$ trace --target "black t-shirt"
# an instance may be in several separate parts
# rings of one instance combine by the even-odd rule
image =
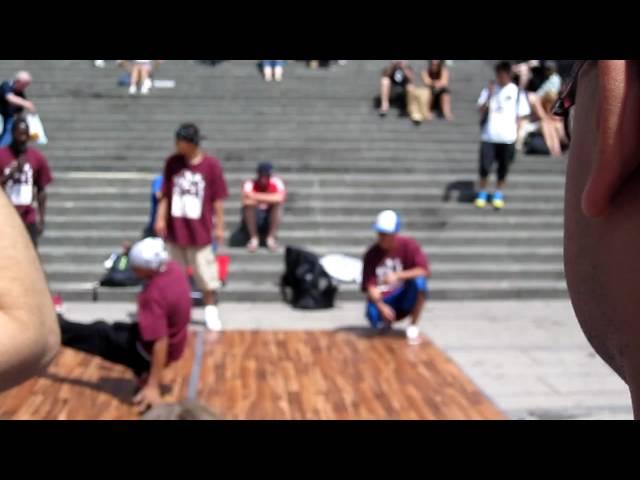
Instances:
[[[402,86],[406,86],[407,83],[409,83],[409,79],[406,75],[404,71],[401,67],[396,67],[391,70],[390,78],[392,82],[396,85]]]
[[[14,91],[13,86],[13,82],[5,81],[0,86],[0,115],[5,119],[23,111],[23,107],[16,106],[10,103],[6,100],[6,96],[11,93],[24,99],[26,99],[24,92],[18,92]]]

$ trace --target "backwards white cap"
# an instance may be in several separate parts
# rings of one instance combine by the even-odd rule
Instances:
[[[164,241],[160,238],[150,237],[142,240],[133,245],[129,253],[129,260],[132,267],[144,268],[151,270],[160,270],[167,262],[169,258]]]
[[[401,224],[399,215],[395,212],[391,210],[386,210],[379,213],[376,219],[374,226],[375,231],[382,233],[393,234],[399,232]]]

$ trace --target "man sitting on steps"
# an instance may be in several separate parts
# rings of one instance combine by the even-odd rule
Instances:
[[[248,251],[255,252],[259,246],[259,231],[267,231],[266,243],[268,248],[273,251],[277,249],[276,234],[281,219],[283,206],[286,195],[284,182],[279,178],[272,175],[274,166],[268,162],[258,164],[257,171],[257,178],[248,180],[244,183],[242,195],[243,213],[243,220],[251,238],[247,245]]]
[[[431,275],[428,260],[417,241],[411,238],[398,235],[400,228],[400,219],[396,212],[387,209],[378,215],[374,228],[378,233],[378,241],[367,252],[364,259],[362,290],[367,293],[368,300],[367,309],[367,317],[372,326],[383,332],[388,331],[393,323],[410,316],[411,322],[405,333],[410,344],[420,343],[420,334],[418,325],[427,295],[427,278]]]
[[[180,359],[186,347],[188,328],[191,317],[191,289],[184,271],[179,264],[169,259],[163,240],[156,238],[147,238],[133,245],[129,253],[129,260],[136,275],[146,282],[138,298],[138,309],[137,322],[109,324],[103,321],[87,324],[70,322],[59,313],[58,317],[64,346],[102,357],[108,361],[128,366],[138,378],[141,388],[134,400],[142,412],[161,402],[161,384],[163,372],[168,365]]]

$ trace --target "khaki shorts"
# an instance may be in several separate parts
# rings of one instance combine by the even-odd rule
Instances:
[[[216,291],[221,287],[221,283],[219,279],[216,259],[211,246],[197,247],[183,247],[169,243],[167,245],[168,252],[171,259],[183,265],[185,268],[192,267],[194,279],[198,287],[203,291]]]

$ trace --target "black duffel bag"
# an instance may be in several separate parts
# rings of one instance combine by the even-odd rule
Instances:
[[[314,254],[295,247],[287,246],[285,254],[285,271],[281,279],[281,291],[284,301],[295,308],[312,310],[333,308],[335,299],[338,289],[334,282],[321,265],[318,257]]]

